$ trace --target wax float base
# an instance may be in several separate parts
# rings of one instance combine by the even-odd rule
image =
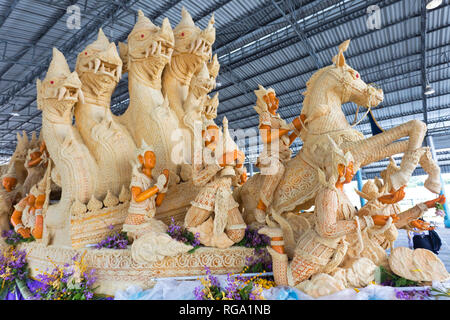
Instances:
[[[88,267],[96,270],[98,288],[96,292],[101,294],[114,295],[117,290],[124,290],[133,284],[145,289],[153,287],[156,282],[153,278],[205,275],[205,266],[210,268],[213,274],[240,273],[244,267],[247,257],[253,256],[253,249],[242,247],[233,247],[225,249],[209,248],[203,247],[198,249],[193,253],[187,253],[172,257],[167,257],[157,263],[139,264],[132,260],[130,249],[98,249],[88,248],[78,249],[48,246],[35,242],[20,244],[19,249],[27,251],[27,258],[32,278],[41,272],[53,270],[55,264],[59,266],[72,263],[72,258],[76,255],[85,253],[84,258]]]

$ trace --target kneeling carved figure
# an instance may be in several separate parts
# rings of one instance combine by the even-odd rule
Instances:
[[[246,172],[243,164],[245,155],[235,147],[217,148],[222,139],[212,138],[204,142],[204,147],[194,151],[193,180],[194,185],[203,187],[194,200],[185,217],[185,225],[191,232],[200,234],[200,242],[206,246],[221,248],[228,248],[244,238],[246,225],[239,210],[239,205],[232,197],[232,184],[239,185],[246,181]],[[205,137],[219,137],[219,128],[210,125]],[[226,117],[223,122],[225,138],[229,137]]]
[[[128,215],[123,226],[123,231],[127,232],[129,237],[133,239],[137,239],[142,235],[151,231],[161,232],[165,232],[167,226],[161,221],[154,218],[156,211],[156,207],[161,204],[167,191],[169,172],[165,168],[155,184],[152,178],[152,171],[156,164],[156,157],[154,152],[151,147],[146,145],[145,141],[143,141],[140,149],[137,150],[137,156],[138,162],[134,163],[131,182],[130,186],[132,195],[128,211]]]

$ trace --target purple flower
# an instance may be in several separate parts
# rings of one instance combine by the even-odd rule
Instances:
[[[122,249],[126,249],[129,242],[127,235],[123,232],[115,232],[114,234],[108,235],[106,239],[101,240],[100,242],[96,244],[95,248],[98,249],[105,248]]]
[[[201,290],[204,289],[200,286],[194,289],[194,295],[197,301],[198,300],[202,300],[204,299],[204,295],[205,295],[203,291]]]
[[[396,298],[400,300],[422,300],[429,299],[431,295],[431,292],[429,288],[428,289],[418,290],[412,289],[414,290],[403,290],[395,289]]]

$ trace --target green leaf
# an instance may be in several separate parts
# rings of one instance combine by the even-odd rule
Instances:
[[[27,285],[25,280],[20,280],[16,279],[17,289],[18,287],[19,291],[26,300],[33,296],[33,295],[29,289]]]
[[[76,293],[78,294],[75,294],[72,300],[81,300],[81,298],[82,294],[80,293]]]
[[[385,270],[382,266],[379,266],[379,267],[375,269],[375,282],[378,284],[380,284],[386,281],[387,276]]]

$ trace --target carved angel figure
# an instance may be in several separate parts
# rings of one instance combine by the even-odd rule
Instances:
[[[24,182],[23,187],[23,194],[27,194],[31,189],[31,187],[40,181],[44,175],[46,169],[48,164],[49,156],[46,146],[44,141],[41,141],[37,147],[28,150],[28,152],[25,163],[24,165],[28,172],[27,177]]]
[[[129,237],[135,240],[144,234],[153,231],[158,231],[163,232],[168,228],[163,222],[154,218],[157,206],[161,205],[166,193],[169,180],[169,172],[165,169],[158,177],[156,183],[153,181],[152,172],[156,164],[156,157],[152,148],[143,141],[141,146],[136,152],[138,161],[133,164],[132,177],[130,186],[132,195],[128,211],[128,215],[123,226],[123,231],[127,232]]]

